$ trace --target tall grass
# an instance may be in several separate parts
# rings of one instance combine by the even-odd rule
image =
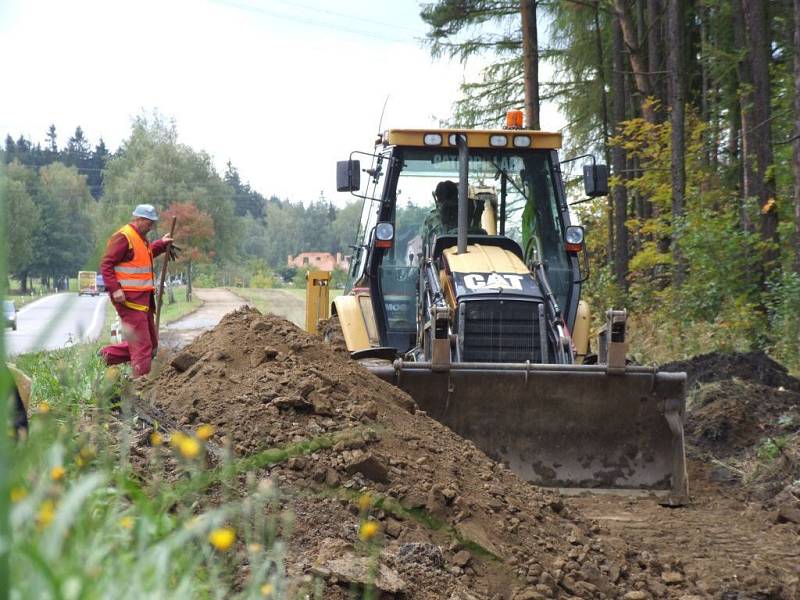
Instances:
[[[120,417],[126,413],[125,391],[115,370],[107,371],[94,352],[96,346],[86,345],[53,352],[22,356],[17,364],[34,378],[29,435],[6,449],[10,468],[3,471],[6,488],[4,517],[10,525],[10,535],[3,536],[3,548],[10,551],[10,581],[2,587],[13,599],[130,598],[245,598],[284,597],[283,548],[276,534],[281,516],[273,508],[277,492],[269,482],[248,478],[244,494],[236,492],[222,498],[198,492],[198,486],[186,485],[207,476],[205,431],[201,435],[175,436],[170,446],[166,432],[150,438],[147,431],[135,429],[136,421]],[[218,479],[225,489],[241,489],[236,470],[220,468]],[[130,458],[133,447],[138,463]]]

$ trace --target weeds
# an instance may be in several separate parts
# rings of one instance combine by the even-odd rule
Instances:
[[[284,549],[276,533],[282,524],[280,515],[274,514],[275,487],[248,477],[245,494],[213,506],[200,500],[194,487],[185,485],[205,474],[206,443],[215,433],[208,426],[182,439],[174,448],[164,443],[143,449],[154,463],[178,465],[173,482],[163,477],[155,485],[139,477],[126,449],[137,434],[126,421],[115,418],[121,378],[109,377],[90,346],[21,357],[18,362],[34,379],[29,437],[11,448],[9,477],[11,574],[10,597],[15,599],[40,598],[239,598],[286,597],[283,564]],[[226,481],[223,468],[217,475],[232,486],[236,481]],[[232,469],[229,478],[238,478],[240,470]]]

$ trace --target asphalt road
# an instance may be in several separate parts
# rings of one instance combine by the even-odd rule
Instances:
[[[96,297],[86,296],[78,297],[76,293],[62,293],[45,297],[21,308],[18,312],[18,322],[17,331],[12,331],[10,327],[5,328],[5,349],[8,356],[43,350],[52,350],[76,343],[95,340],[100,335],[105,318],[105,307],[108,297],[104,294]]]

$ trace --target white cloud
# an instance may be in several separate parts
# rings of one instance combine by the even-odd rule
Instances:
[[[433,60],[414,38],[414,30],[424,31],[414,1],[398,12],[386,1],[386,13],[367,13],[364,2],[294,7],[280,0],[146,0],[119,2],[104,0],[15,0],[0,10],[0,27],[7,50],[4,65],[5,92],[0,97],[0,131],[42,140],[49,123],[56,123],[62,145],[79,124],[94,143],[102,135],[113,149],[128,135],[131,119],[138,113],[155,109],[176,120],[181,141],[211,153],[219,170],[230,159],[259,192],[308,201],[322,193],[335,198],[335,160],[347,158],[351,150],[371,150],[385,96],[390,95],[383,127],[430,127],[449,114],[465,72],[462,64]],[[362,15],[348,21],[339,14]],[[396,21],[397,27],[378,25]]]

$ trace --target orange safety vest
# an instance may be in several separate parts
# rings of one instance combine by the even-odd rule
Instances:
[[[128,247],[133,250],[133,256],[131,260],[122,262],[114,266],[114,272],[123,291],[138,292],[155,290],[152,252],[149,245],[145,242],[137,231],[128,223],[116,232],[125,236],[128,242]]]

